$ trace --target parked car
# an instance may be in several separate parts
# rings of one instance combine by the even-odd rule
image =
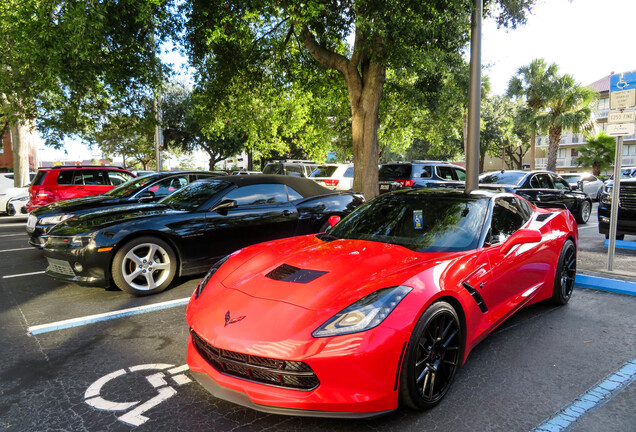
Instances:
[[[310,179],[327,188],[333,190],[351,190],[353,186],[353,182],[354,168],[353,164],[324,164],[318,166],[310,175]]]
[[[219,175],[210,172],[198,171],[181,171],[177,172],[156,172],[140,177],[134,178],[102,194],[54,202],[36,209],[28,216],[26,229],[29,236],[29,244],[38,248],[42,248],[45,240],[43,237],[52,227],[66,219],[91,212],[97,209],[140,202],[153,202],[163,198],[189,184],[199,179],[214,177]]]
[[[621,179],[636,178],[636,167],[623,167],[620,169],[621,175]],[[603,192],[610,194],[613,186],[613,174],[606,180],[605,180],[603,188]]]
[[[26,190],[28,194],[28,186],[15,188],[14,183],[14,173],[0,173],[0,214],[7,214],[11,215],[9,205],[10,201],[16,198],[21,198],[24,194]],[[29,172],[30,180],[32,181],[36,174],[35,172]]]
[[[580,225],[588,222],[592,209],[592,200],[587,194],[573,189],[567,181],[557,174],[547,171],[531,171],[501,170],[482,174],[479,178],[479,188],[484,189],[494,189],[514,193],[528,200],[538,207],[551,208],[568,208]]]
[[[329,216],[345,216],[365,201],[363,196],[351,193],[330,191],[310,180],[285,176],[229,176],[200,180],[191,184],[153,204],[136,204],[106,208],[64,220],[52,228],[46,236],[43,251],[49,265],[45,273],[56,278],[88,285],[109,286],[111,278],[120,289],[135,295],[155,294],[167,288],[175,276],[191,275],[207,271],[220,257],[251,244],[289,236],[318,232],[326,229]]]
[[[400,405],[423,411],[438,404],[450,388],[457,370],[477,344],[520,308],[545,300],[561,306],[570,300],[575,282],[578,233],[575,220],[566,209],[543,210],[512,194],[475,191],[468,196],[461,191],[420,189],[384,194],[357,209],[326,233],[273,241],[243,249],[219,261],[200,282],[190,300],[186,314],[188,326],[187,362],[190,374],[215,396],[253,409],[277,414],[358,418],[380,415],[397,409]]]
[[[439,161],[416,161],[407,162],[391,162],[380,165],[378,176],[379,180],[380,193],[386,192],[392,190],[392,185],[396,182],[401,185],[400,189],[407,188],[464,188],[465,183],[465,172],[464,168],[447,162]]]
[[[595,200],[599,200],[602,192],[604,183],[595,176],[589,173],[565,173],[560,176],[567,181],[572,189],[578,189],[587,194]]]
[[[24,187],[19,194],[17,194],[10,199],[6,205],[7,211],[8,216],[24,215],[28,214],[27,208],[28,198],[29,198],[28,191],[28,187]]]
[[[624,240],[624,234],[636,235],[636,177],[621,180],[620,184],[618,214],[616,235],[616,239]],[[609,238],[609,229],[612,203],[611,192],[602,192],[598,208],[598,223],[599,233],[604,234],[606,238]]]
[[[43,168],[39,169],[29,188],[30,199],[26,209],[30,212],[52,202],[93,195],[101,194],[135,177],[132,173],[121,168],[110,166],[62,166],[50,168]]]
[[[315,162],[306,160],[287,160],[285,161],[277,161],[267,164],[263,169],[263,174],[270,174],[294,176],[307,178],[319,166]]]
[[[253,175],[262,174],[262,172],[260,171],[252,171],[242,170],[240,171],[234,171],[230,174],[233,175]]]

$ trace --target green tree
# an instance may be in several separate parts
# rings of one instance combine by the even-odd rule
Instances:
[[[563,131],[581,132],[588,129],[592,126],[591,113],[591,106],[597,95],[596,91],[588,87],[583,87],[578,84],[571,75],[565,74],[549,84],[548,97],[545,110],[537,115],[537,124],[539,129],[548,132],[549,142],[547,164],[546,169],[550,171],[556,171],[556,163],[559,145]]]
[[[614,163],[615,155],[615,139],[603,131],[601,131],[596,135],[590,135],[586,137],[587,144],[583,145],[577,147],[578,156],[575,162],[580,166],[587,167],[591,167],[594,175],[597,176],[603,171],[607,169]]]
[[[507,95],[525,102],[527,109],[519,119],[519,120],[525,123],[530,132],[530,144],[531,156],[530,169],[535,169],[535,155],[537,127],[536,117],[546,107],[549,96],[549,84],[557,79],[558,67],[554,64],[547,65],[544,59],[535,59],[529,64],[519,68],[516,75],[508,83]]]
[[[516,139],[514,135],[514,105],[507,97],[495,95],[496,96],[482,98],[481,105],[480,146],[480,172],[484,172],[484,161],[487,154],[500,157],[505,163],[506,150]]]
[[[461,62],[461,55],[467,42],[470,27],[471,3],[461,0],[442,2],[406,0],[360,1],[347,0],[309,1],[292,0],[283,2],[230,0],[223,3],[213,3],[201,0],[192,0],[185,4],[187,39],[193,63],[203,74],[228,83],[238,70],[245,77],[258,81],[265,73],[276,70],[278,79],[285,81],[310,80],[318,71],[335,70],[345,82],[349,100],[355,168],[353,189],[362,190],[369,199],[377,194],[378,134],[378,114],[388,70],[419,77],[414,87],[425,86],[430,82],[440,82],[447,72]],[[484,2],[486,15],[496,14],[499,24],[513,27],[524,19],[535,0],[492,0]],[[349,47],[346,40],[353,37],[353,45]]]

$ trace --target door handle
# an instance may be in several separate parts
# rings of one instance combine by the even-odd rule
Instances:
[[[291,213],[291,211],[287,210],[283,210],[282,213],[285,216],[289,216]]]

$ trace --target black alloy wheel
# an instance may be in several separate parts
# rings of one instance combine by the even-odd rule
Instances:
[[[553,303],[559,305],[565,305],[569,300],[572,294],[575,282],[576,272],[576,248],[572,240],[568,239],[564,244],[557,265],[554,284],[552,300]]]
[[[451,305],[445,302],[437,302],[430,306],[421,316],[411,336],[402,367],[400,381],[400,402],[413,409],[424,410],[434,407],[441,401],[448,391],[461,361],[462,347],[462,328],[456,312]]]

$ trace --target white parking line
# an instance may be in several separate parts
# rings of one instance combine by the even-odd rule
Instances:
[[[598,228],[598,225],[587,225],[583,227],[579,227],[579,231],[581,229]]]
[[[97,322],[119,318],[133,315],[155,311],[179,306],[186,305],[190,299],[189,297],[154,304],[126,309],[88,316],[76,318],[45,324],[27,327],[27,332],[33,335],[50,332],[63,329],[80,326]]]
[[[6,279],[20,277],[34,275],[40,274],[44,274],[46,272],[44,271],[40,271],[38,272],[32,272],[28,273],[11,275],[1,276],[0,279]]]
[[[17,233],[13,234],[0,234],[0,237],[5,237],[18,236],[22,236],[26,234],[24,233]]]
[[[0,253],[5,252],[9,252],[25,250],[32,250],[36,248],[31,247],[27,247],[25,248],[20,248],[4,250],[0,250]]]

